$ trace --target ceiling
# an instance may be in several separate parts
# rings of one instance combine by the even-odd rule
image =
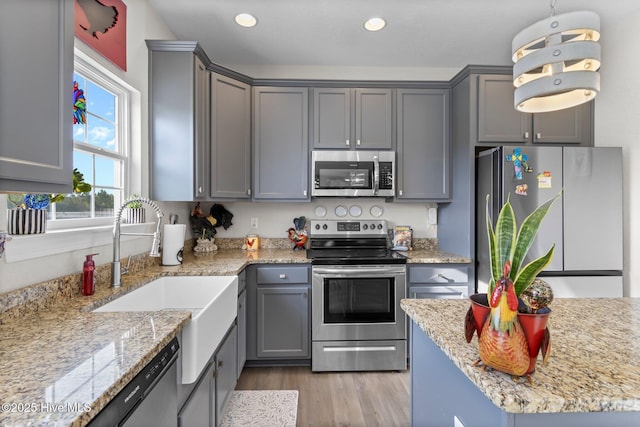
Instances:
[[[225,66],[242,65],[278,66],[286,65],[311,66],[461,68],[468,64],[510,65],[511,41],[515,34],[529,25],[550,15],[550,3],[546,0],[179,0],[148,0],[179,40],[194,40],[199,42],[212,61]],[[631,13],[640,12],[640,0],[557,0],[556,14],[580,10],[592,10],[601,16],[602,41],[606,38],[607,27],[614,26]],[[388,24],[383,30],[374,33],[363,30],[363,21],[374,16],[384,17]],[[234,23],[234,15],[246,11],[257,17],[258,25],[253,28],[243,28]]]

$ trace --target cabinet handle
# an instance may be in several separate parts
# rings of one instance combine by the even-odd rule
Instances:
[[[399,196],[402,196],[403,194],[403,190],[399,190],[398,192]]]
[[[438,273],[437,276],[438,277],[443,279],[448,282],[454,282],[454,280],[449,278],[443,274],[442,273]]]
[[[221,359],[218,363],[218,367],[221,368],[223,366],[223,362]]]
[[[200,186],[198,188],[198,192],[200,195],[203,191],[203,188],[204,187]]]
[[[346,146],[349,146],[350,144],[350,140],[348,139],[346,139]]]
[[[304,196],[307,196],[307,190],[304,190],[303,193]]]
[[[537,132],[539,133],[536,133],[536,140],[540,140],[542,137],[541,138],[541,133]]]
[[[528,139],[529,137],[529,132],[525,132],[523,136],[524,139]]]
[[[361,145],[361,140],[359,139],[357,139],[357,141],[356,145],[359,146]]]
[[[251,189],[247,189],[247,195],[249,195],[250,197],[251,193]]]
[[[280,279],[285,279],[287,278],[286,274],[282,273],[280,273],[279,276]]]

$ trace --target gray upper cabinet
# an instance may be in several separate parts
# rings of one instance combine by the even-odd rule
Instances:
[[[296,87],[275,87],[255,86],[254,90],[253,107],[254,165],[254,199],[259,200],[308,200],[308,167],[309,159],[308,136],[308,89]]]
[[[397,119],[397,144],[398,166],[397,199],[416,200],[445,201],[450,198],[450,94],[448,89],[399,89],[397,93],[398,100]]]
[[[547,144],[577,144],[585,146],[593,146],[593,102],[567,109],[546,113],[521,113],[513,108],[513,95],[514,89],[511,75],[479,75],[478,80],[478,103],[477,107],[478,143],[509,143],[524,144],[528,143]]]
[[[0,168],[0,191],[55,193],[70,193],[72,188],[73,152],[72,132],[73,122],[73,24],[74,2],[70,0],[38,0],[26,2],[19,0],[11,0],[0,3],[0,50],[2,57],[0,64]],[[28,30],[24,29],[27,22]]]
[[[249,85],[216,73],[211,73],[211,117],[210,122],[211,128],[210,165],[211,169],[210,194],[211,198],[221,198],[246,199],[251,197],[251,94]]]
[[[150,113],[150,177],[151,199],[163,201],[188,201],[207,198],[208,172],[209,118],[209,74],[202,60],[193,53],[201,49],[195,42],[187,42],[146,41],[149,49]]]
[[[384,88],[380,89],[322,88],[312,88],[313,102],[313,148],[318,149],[393,149],[393,90]]]

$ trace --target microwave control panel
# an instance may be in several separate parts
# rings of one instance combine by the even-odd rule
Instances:
[[[393,190],[393,164],[390,162],[379,162],[380,177],[379,178],[379,188],[384,189]]]

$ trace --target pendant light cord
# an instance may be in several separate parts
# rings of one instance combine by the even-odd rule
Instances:
[[[556,4],[557,0],[550,0],[550,16],[555,16],[556,10]]]

